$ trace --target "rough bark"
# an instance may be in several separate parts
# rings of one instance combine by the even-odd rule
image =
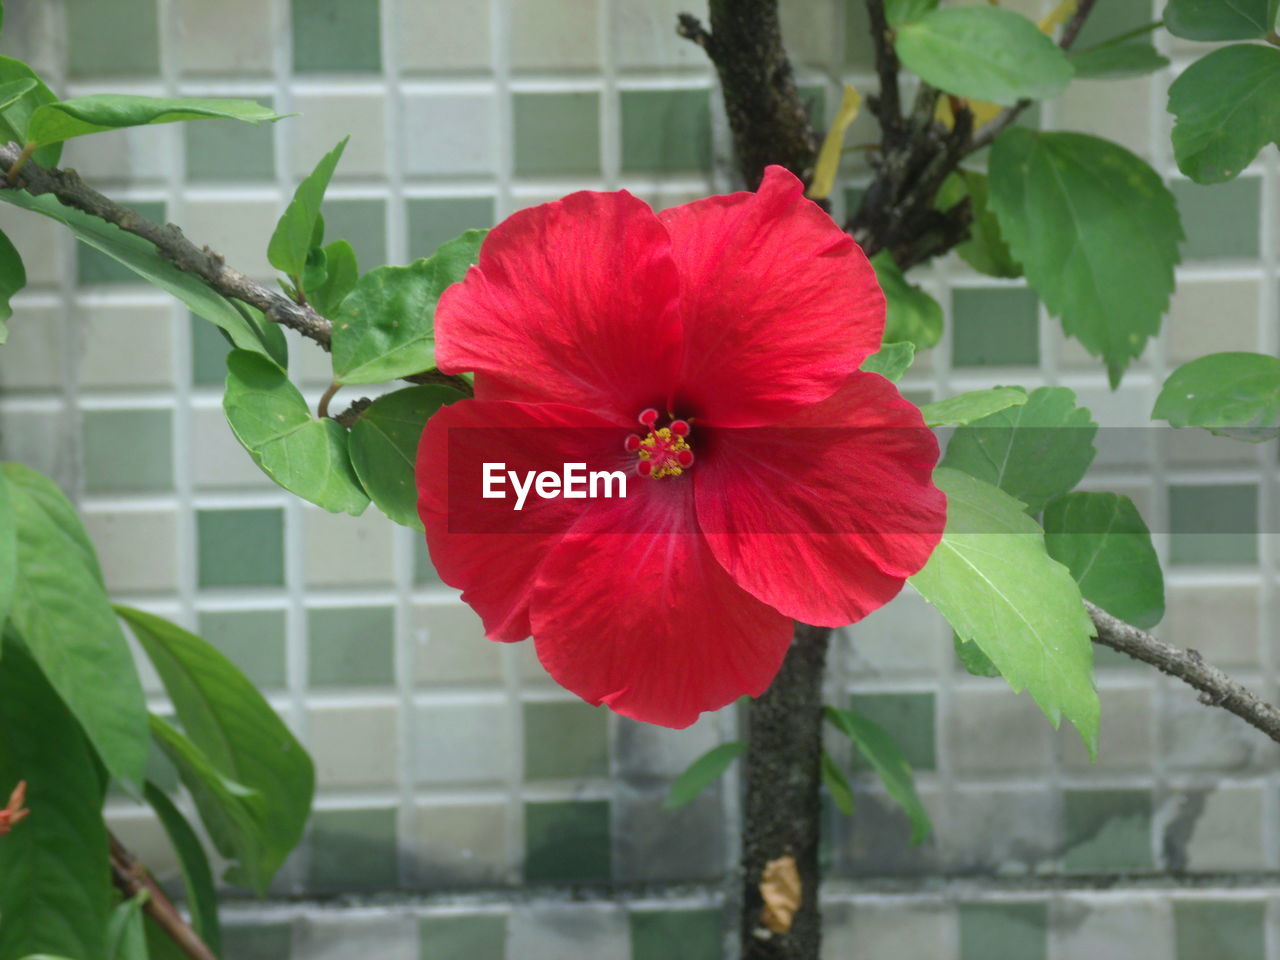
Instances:
[[[807,109],[798,92],[791,65],[783,45],[776,0],[710,0],[710,32],[689,14],[680,15],[678,31],[704,48],[718,73],[740,173],[749,189],[757,187],[768,164],[781,164],[807,183],[812,175],[819,144]]]
[[[822,690],[825,660],[831,629],[797,624],[794,639],[780,672],[764,695],[753,701],[748,708],[749,744],[745,765],[746,793],[743,834],[742,960],[816,960],[820,950],[819,874]],[[787,933],[772,933],[760,922],[763,903],[759,885],[767,863],[788,856],[795,858],[801,881],[801,904]]]

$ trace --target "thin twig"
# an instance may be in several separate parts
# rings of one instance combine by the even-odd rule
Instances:
[[[973,138],[966,153],[968,155],[991,145],[1000,134],[1015,122],[1022,112],[1032,105],[1031,99],[1023,99],[1006,109],[988,124]],[[1059,41],[1059,48],[1068,51],[1077,38],[1097,0],[1079,0],[1076,11],[1065,27]]]
[[[221,295],[244,302],[262,311],[268,319],[295,330],[328,350],[333,324],[310,307],[297,304],[282,294],[260,284],[227,265],[223,257],[207,247],[198,248],[173,224],[159,225],[90,188],[73,169],[43,168],[28,160],[10,179],[8,187],[27,190],[33,196],[52,195],[63,204],[115,225],[125,231],[151,242],[159,254],[179,269],[196,276]],[[16,143],[0,145],[0,169],[15,167],[24,150]]]
[[[1280,709],[1261,699],[1241,684],[1208,662],[1195,650],[1184,650],[1165,643],[1152,635],[1115,617],[1086,600],[1085,606],[1097,630],[1095,641],[1152,666],[1164,673],[1179,679],[1201,692],[1201,702],[1207,705],[1222,707],[1264,733],[1274,741],[1280,742]]]
[[[869,103],[877,117],[885,140],[890,144],[896,143],[903,126],[898,79],[900,66],[892,41],[883,0],[866,0],[872,38],[874,43],[876,67],[880,86],[878,93]]]
[[[109,835],[112,876],[113,883],[127,899],[132,899],[144,890],[149,894],[142,908],[183,953],[192,960],[218,960],[215,954],[186,921],[166,894],[145,868],[121,843],[114,835]]]
[[[317,417],[323,419],[329,417],[329,405],[332,399],[341,388],[342,384],[335,380],[326,389],[318,402]]]

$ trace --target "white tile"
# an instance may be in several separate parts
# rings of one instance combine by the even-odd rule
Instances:
[[[291,170],[297,179],[308,175],[319,161],[345,136],[351,136],[334,176],[334,182],[361,177],[384,177],[386,172],[386,134],[384,126],[384,100],[380,93],[324,93],[298,92],[293,109],[301,115],[286,121],[288,134],[291,138]]]
[[[496,164],[494,98],[488,93],[456,93],[452,94],[413,94],[405,96],[402,132],[405,172],[412,175],[443,175],[452,174],[481,175],[493,172]]]
[[[330,706],[313,708],[309,714],[308,745],[316,764],[318,783],[323,787],[391,786],[396,782],[398,746],[398,711],[394,705],[378,706]]]
[[[173,591],[177,589],[177,515],[172,511],[154,510],[107,511],[101,512],[86,509],[83,513],[85,526],[98,554],[108,591],[129,592]]]

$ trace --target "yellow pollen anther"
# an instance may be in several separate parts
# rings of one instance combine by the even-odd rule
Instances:
[[[653,466],[650,477],[656,479],[682,475],[684,469],[680,464],[678,458],[680,453],[691,449],[685,438],[673,433],[668,426],[651,431],[640,443],[637,455],[640,460],[652,462]]]

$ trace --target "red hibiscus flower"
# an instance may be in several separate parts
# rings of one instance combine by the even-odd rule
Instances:
[[[862,249],[803,194],[801,182],[780,167],[769,168],[758,192],[713,197],[657,213],[629,193],[582,192],[513,215],[487,235],[476,266],[441,298],[436,315],[437,362],[444,373],[474,372],[475,399],[450,404],[428,421],[418,453],[419,508],[432,558],[444,582],[461,589],[494,641],[533,639],[541,662],[557,681],[586,700],[640,720],[679,728],[741,696],[762,694],[781,664],[796,621],[835,626],[854,622],[891,599],[930,556],[944,524],[945,498],[931,483],[938,447],[917,410],[885,378],[857,369],[880,346],[886,304]],[[551,469],[573,462],[629,476],[626,498],[528,497],[521,507],[481,496],[483,463]]]

